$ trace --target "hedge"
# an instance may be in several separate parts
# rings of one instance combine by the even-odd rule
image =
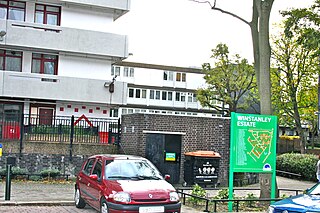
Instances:
[[[316,165],[318,160],[318,156],[311,154],[288,153],[287,153],[277,156],[276,167],[277,171],[278,170],[294,173],[296,174],[300,174],[302,179],[306,180],[315,181],[316,179]]]

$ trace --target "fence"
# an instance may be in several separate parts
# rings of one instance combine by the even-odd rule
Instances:
[[[39,141],[77,143],[98,143],[115,144],[119,143],[120,138],[119,136],[121,127],[119,119],[112,119],[88,118],[84,116],[79,117],[69,116],[54,116],[56,117],[41,115],[20,115],[10,119],[0,119],[0,137],[1,141],[15,140],[26,141]]]
[[[229,203],[227,202],[232,202],[234,203],[233,207],[237,213],[240,209],[240,203],[248,203],[249,208],[252,203],[256,202],[260,202],[264,204],[264,205],[269,203],[273,201],[277,201],[283,199],[281,198],[268,198],[264,199],[260,198],[249,198],[243,199],[245,198],[229,200],[230,199],[214,199],[196,196],[189,193],[183,192],[186,190],[191,190],[191,188],[187,189],[188,188],[178,188],[177,190],[180,195],[183,204],[186,205],[187,197],[192,198],[200,200],[204,202],[203,209],[204,207],[203,212],[218,212],[218,205],[220,204],[221,205]],[[282,191],[292,192],[296,195],[297,195],[302,192],[301,190],[285,189],[278,189],[278,192],[279,196]],[[239,190],[250,191],[259,190],[261,189],[251,188],[243,188],[239,189],[234,189],[234,191]],[[212,190],[221,190],[217,188],[216,188],[212,188]]]

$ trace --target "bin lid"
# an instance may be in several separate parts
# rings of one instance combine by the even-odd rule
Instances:
[[[221,157],[219,153],[212,151],[195,151],[191,152],[188,152],[184,154],[188,156],[204,157],[219,158]]]

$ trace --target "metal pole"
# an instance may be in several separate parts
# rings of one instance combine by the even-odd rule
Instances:
[[[23,142],[24,128],[24,115],[22,112],[21,116],[20,131],[20,147],[19,152],[21,158],[23,146]]]
[[[72,150],[74,135],[74,117],[72,114],[71,120],[71,124],[70,139],[70,143],[69,152],[70,156],[69,157],[70,161],[72,161]]]
[[[11,188],[11,166],[9,163],[6,167],[6,181],[5,196],[5,200],[10,200]]]

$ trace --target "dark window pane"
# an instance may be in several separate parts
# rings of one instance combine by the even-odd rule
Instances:
[[[172,100],[172,92],[168,92],[168,100]]]
[[[180,101],[180,93],[177,92],[176,95],[176,101]]]
[[[155,99],[160,100],[160,91],[156,91],[156,95]]]
[[[154,99],[154,90],[150,90],[150,99]]]
[[[134,97],[134,89],[129,89],[129,97]]]
[[[163,91],[162,92],[162,100],[167,100],[167,92]]]
[[[136,89],[136,98],[140,98],[140,94],[141,90],[140,89]]]
[[[2,55],[0,58],[0,68],[1,70],[5,70],[4,65],[4,58]]]

